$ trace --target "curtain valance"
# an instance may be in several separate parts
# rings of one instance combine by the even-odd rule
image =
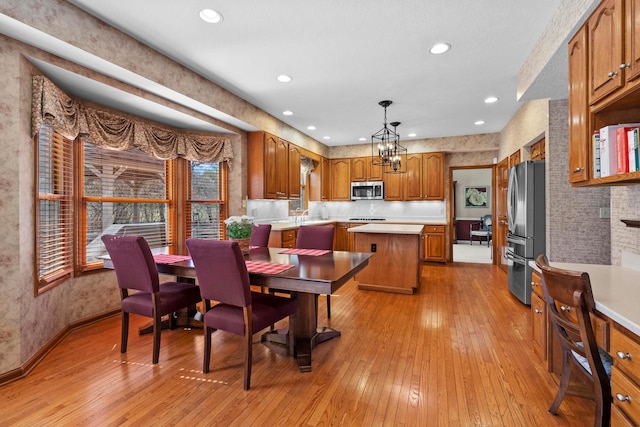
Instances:
[[[74,139],[80,136],[97,145],[117,150],[137,148],[160,159],[166,160],[179,157],[198,162],[211,162],[230,161],[233,157],[230,139],[226,136],[198,133],[191,131],[182,131],[163,125],[155,125],[124,113],[120,114],[106,110],[101,110],[85,105],[69,96],[44,76],[33,76],[32,131],[34,136],[45,122],[67,138]]]

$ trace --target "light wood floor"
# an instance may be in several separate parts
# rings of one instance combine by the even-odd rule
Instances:
[[[591,402],[569,397],[561,406],[557,417],[546,413],[557,387],[531,349],[529,308],[516,301],[507,291],[506,274],[489,264],[452,264],[445,266],[426,266],[423,270],[423,284],[418,294],[409,296],[358,290],[353,283],[342,288],[339,296],[332,297],[332,320],[326,323],[325,298],[320,298],[320,321],[342,331],[342,337],[322,344],[313,352],[313,373],[299,373],[295,361],[265,347],[255,335],[252,387],[248,392],[243,391],[241,339],[225,332],[214,332],[214,350],[210,374],[201,373],[203,339],[201,330],[163,331],[159,365],[151,365],[152,338],[131,333],[127,354],[119,353],[120,316],[116,316],[74,331],[33,370],[28,377],[0,387],[0,425],[75,425],[98,426],[134,425],[309,426],[591,426],[594,413]],[[147,320],[133,317],[132,332]]]

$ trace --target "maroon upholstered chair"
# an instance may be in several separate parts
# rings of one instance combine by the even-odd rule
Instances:
[[[153,350],[153,364],[158,363],[159,357],[161,334],[161,317],[186,307],[194,305],[201,301],[199,288],[193,284],[177,282],[167,282],[159,285],[158,271],[148,244],[142,236],[127,236],[105,235],[101,238],[108,252],[114,267],[121,294],[122,325],[121,342],[121,353],[125,353],[127,348],[129,320],[130,313],[152,318],[154,335]],[[130,290],[138,291],[130,294]]]
[[[187,239],[186,243],[195,267],[202,298],[205,302],[204,329],[204,348],[203,373],[209,372],[211,345],[211,335],[217,328],[245,337],[245,350],[244,390],[249,390],[250,384],[252,357],[252,335],[288,316],[290,330],[293,330],[294,317],[297,310],[297,300],[290,298],[280,297],[264,293],[250,291],[249,278],[244,258],[237,242],[224,240],[196,239]],[[210,307],[210,300],[217,301],[216,305]]]
[[[595,303],[588,273],[584,273],[560,269],[549,266],[547,257],[543,254],[537,258],[536,263],[541,272],[542,285],[548,313],[554,328],[555,335],[560,343],[562,354],[562,371],[557,393],[549,409],[550,414],[555,414],[566,395],[573,395],[590,398],[595,401],[595,415],[594,426],[609,426],[612,400],[610,381],[612,358],[606,351],[598,346],[593,329],[590,315],[595,312]],[[572,389],[570,380],[573,374],[581,376],[592,386],[591,395]]]
[[[324,225],[322,226],[301,226],[298,230],[296,242],[296,248],[303,249],[309,249],[332,250],[333,246],[335,227],[332,225]],[[331,319],[330,299],[330,295],[327,295],[327,317]]]
[[[251,246],[264,247],[268,247],[268,245],[271,229],[272,228],[271,224],[260,224],[255,226],[251,237],[250,244]]]

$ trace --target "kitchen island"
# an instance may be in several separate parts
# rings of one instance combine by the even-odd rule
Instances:
[[[421,251],[421,241],[423,233],[424,225],[375,223],[349,228],[347,232],[354,233],[354,244],[353,251],[357,252],[374,253],[374,256],[370,259],[368,267],[356,275],[355,279],[359,282],[359,289],[408,294],[414,294],[420,285]]]

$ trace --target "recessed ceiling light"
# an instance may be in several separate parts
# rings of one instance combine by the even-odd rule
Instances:
[[[309,130],[315,130],[316,128],[315,126],[311,125],[306,128]]]
[[[283,112],[283,116],[284,115],[288,116],[293,115],[293,112],[288,110],[287,110]]]
[[[481,125],[485,124],[485,121],[483,120],[479,120],[474,123],[476,125]]]
[[[408,133],[408,137],[414,137],[418,134],[414,133],[410,133],[409,135]]]
[[[488,104],[494,103],[498,101],[498,98],[494,96],[490,96],[485,99],[484,102]]]
[[[357,140],[361,141],[367,141],[367,138],[363,137],[362,137]]]
[[[287,75],[283,74],[278,76],[277,75],[277,80],[282,83],[287,83],[292,81],[292,77],[291,77]]]
[[[323,136],[323,139],[328,140],[332,138],[329,136]]]
[[[440,43],[436,44],[430,48],[430,53],[435,54],[442,54],[450,50],[451,46],[450,44],[446,43]]]
[[[223,15],[218,12],[214,10],[210,9],[203,9],[199,14],[200,18],[206,22],[211,23],[219,23],[223,21]]]

